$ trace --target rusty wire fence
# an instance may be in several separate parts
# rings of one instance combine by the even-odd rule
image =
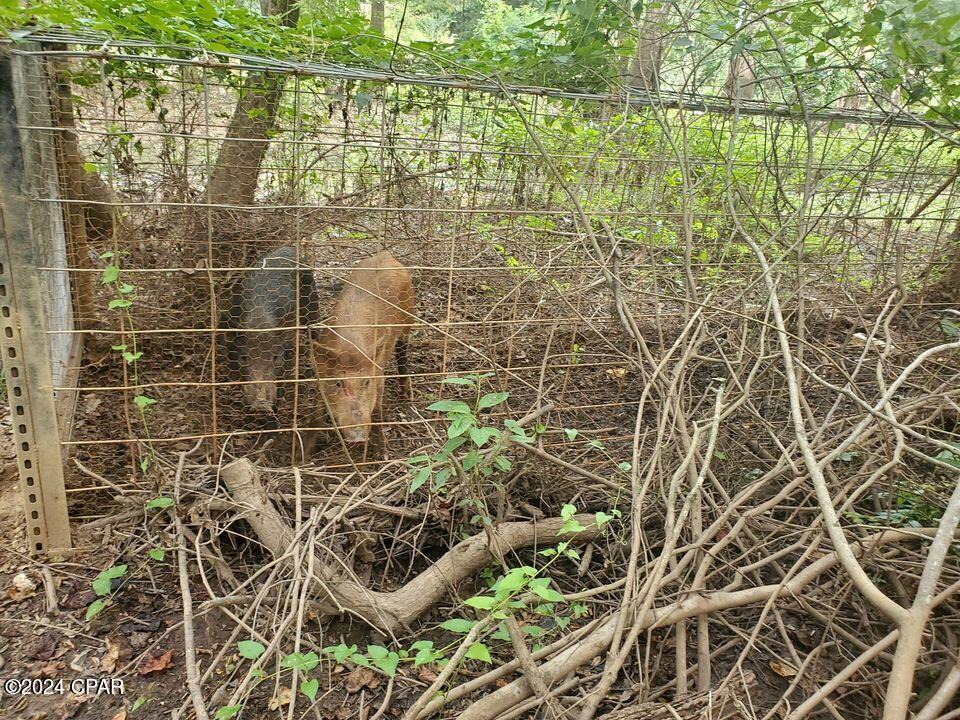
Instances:
[[[149,483],[151,456],[202,446],[213,463],[226,454],[260,454],[271,463],[289,463],[297,432],[317,431],[324,440],[310,462],[336,474],[410,456],[445,432],[440,418],[425,406],[457,390],[442,380],[479,374],[485,386],[511,394],[493,415],[516,418],[548,402],[552,409],[539,444],[543,450],[605,476],[629,460],[639,390],[637,369],[613,306],[624,297],[650,345],[665,348],[697,307],[762,325],[767,293],[744,234],[757,237],[790,282],[792,300],[825,317],[850,316],[895,285],[919,292],[941,272],[958,207],[955,150],[941,130],[901,114],[816,110],[799,120],[780,108],[628,93],[610,97],[479,87],[455,80],[404,78],[388,83],[368,72],[318,66],[274,67],[248,59],[223,62],[167,55],[151,47],[96,48],[50,43],[11,49],[37,73],[22,80],[24,102],[55,107],[48,122],[27,126],[35,142],[58,148],[62,182],[34,191],[33,206],[57,209],[67,220],[66,248],[38,267],[46,285],[71,294],[69,325],[46,328],[52,344],[83,337],[83,353],[63,360],[73,371],[56,377],[56,395],[71,397],[75,413],[59,441],[72,457],[67,482],[78,516],[95,513],[96,492]],[[345,451],[318,399],[308,337],[325,323],[346,278],[360,260],[384,249],[414,275],[414,323],[406,371],[415,395],[405,398],[395,365],[388,366],[381,423],[386,451]],[[248,401],[251,358],[236,350],[244,306],[278,303],[243,283],[279,247],[316,289],[318,316],[260,326],[252,349],[283,369],[276,377],[277,398],[267,410]],[[242,202],[211,190],[222,149],[242,110],[246,126],[265,126],[262,136],[242,137],[228,189],[256,183],[256,193]],[[279,90],[271,101],[244,105],[265,77]],[[852,335],[802,337],[828,351]]]
[[[4,243],[0,244],[0,335],[33,552],[70,542],[65,500],[80,535],[121,527],[116,559],[164,545],[193,553],[208,596],[248,604],[257,632],[297,649],[302,635],[319,650],[341,635],[341,613],[390,634],[440,632],[419,621],[470,614],[457,597],[477,592],[473,576],[497,559],[489,533],[510,525],[510,562],[543,568],[543,527],[559,542],[573,505],[590,526],[582,557],[544,562],[566,605],[524,610],[542,675],[572,709],[588,701],[614,711],[610,696],[656,701],[697,687],[730,689],[771,718],[787,706],[809,712],[830,695],[846,717],[878,717],[888,676],[889,627],[877,613],[916,594],[937,603],[919,659],[924,678],[951,666],[959,569],[947,542],[928,544],[956,492],[958,427],[957,309],[931,291],[956,267],[958,231],[957,150],[950,131],[886,106],[854,111],[817,107],[629,91],[603,96],[238,57],[198,57],[178,49],[50,36],[8,48],[0,78]],[[424,704],[487,719],[538,707],[522,675],[498,690],[501,674],[488,673]],[[381,409],[354,422],[380,428],[363,439],[335,418],[332,383],[347,383],[358,397],[385,377]],[[270,695],[237,666],[220,666],[233,637],[206,667],[205,681],[269,708]],[[197,540],[184,544],[144,515],[144,502],[180,493]],[[323,572],[267,561],[289,552],[295,527],[307,534]],[[365,333],[381,368],[330,348],[332,334]],[[497,662],[514,658],[516,648],[490,625],[483,638]],[[620,664],[602,676],[576,670],[619,644]],[[376,313],[349,296],[357,285],[390,288]],[[303,613],[306,587],[319,577],[334,579],[316,590],[319,627]],[[408,705],[423,687],[402,672],[389,685]],[[447,440],[463,436],[465,407],[479,433],[459,450]],[[294,614],[252,613],[287,594]],[[404,359],[377,351],[409,332]],[[790,95],[770,79],[760,79],[766,97]],[[477,551],[466,565],[457,556],[469,536]]]

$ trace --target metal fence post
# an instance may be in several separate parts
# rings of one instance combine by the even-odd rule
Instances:
[[[44,175],[40,164],[43,154],[40,134],[20,128],[31,124],[24,109],[24,87],[16,87],[30,71],[43,72],[40,59],[13,56],[6,48],[0,55],[0,249],[0,343],[26,516],[28,550],[33,554],[69,548],[71,544],[51,358],[44,304],[43,281],[38,265],[41,243],[49,243],[52,227],[38,218],[54,218],[50,211],[32,212],[30,199],[45,194],[38,186]],[[26,63],[38,63],[32,69]]]

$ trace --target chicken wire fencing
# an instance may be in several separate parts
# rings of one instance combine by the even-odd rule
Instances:
[[[368,71],[240,58],[214,60],[135,44],[90,47],[67,37],[6,47],[6,143],[21,143],[22,179],[13,162],[4,181],[5,251],[4,360],[33,550],[69,544],[64,502],[81,522],[118,491],[157,491],[157,465],[184,451],[215,465],[227,456],[248,455],[277,466],[297,462],[340,478],[412,457],[452,435],[450,415],[426,409],[440,398],[466,401],[475,423],[493,424],[541,412],[526,428],[539,451],[602,478],[628,477],[643,383],[630,326],[655,353],[668,348],[693,312],[710,312],[737,323],[742,338],[765,327],[768,296],[760,266],[745,237],[755,237],[787,282],[789,297],[825,318],[850,317],[895,286],[921,292],[943,272],[957,215],[956,151],[943,130],[880,107],[858,112],[812,108],[802,118],[788,106],[630,92],[607,96],[471,84],[457,79],[380,76]],[[856,327],[821,333],[794,326],[806,347],[849,347]],[[452,473],[427,472],[420,479],[441,494]],[[477,408],[473,389],[507,400]],[[336,418],[345,396],[361,410]],[[382,407],[367,401],[383,382]]]

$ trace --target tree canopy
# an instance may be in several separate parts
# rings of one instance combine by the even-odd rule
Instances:
[[[646,37],[644,18],[658,10],[657,41],[662,44],[662,84],[664,88],[720,94],[731,58],[747,54],[766,100],[793,102],[798,91],[811,100],[824,97],[824,86],[832,99],[857,92],[878,97],[894,97],[931,121],[960,122],[960,0],[885,0],[778,3],[771,0],[625,3],[602,0],[468,0],[454,4],[428,0],[387,3],[385,33],[375,32],[357,2],[303,0],[298,25],[290,29],[241,0],[138,0],[42,0],[22,9],[15,0],[2,0],[0,18],[13,38],[22,37],[24,28],[60,28],[121,39],[139,39],[213,53],[245,53],[415,71],[501,78],[506,82],[571,89],[604,90],[623,82],[642,33]]]

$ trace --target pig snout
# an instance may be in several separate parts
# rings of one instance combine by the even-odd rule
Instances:
[[[367,442],[370,436],[370,431],[371,415],[370,411],[359,402],[355,402],[348,410],[341,424],[341,432],[345,441],[351,443],[360,443]]]
[[[276,386],[271,382],[258,382],[252,384],[244,385],[243,389],[246,401],[249,408],[257,412],[269,413],[273,412],[276,399]]]
[[[343,428],[342,431],[344,441],[350,443],[363,443],[368,441],[369,437],[369,425],[364,426],[356,426]]]

